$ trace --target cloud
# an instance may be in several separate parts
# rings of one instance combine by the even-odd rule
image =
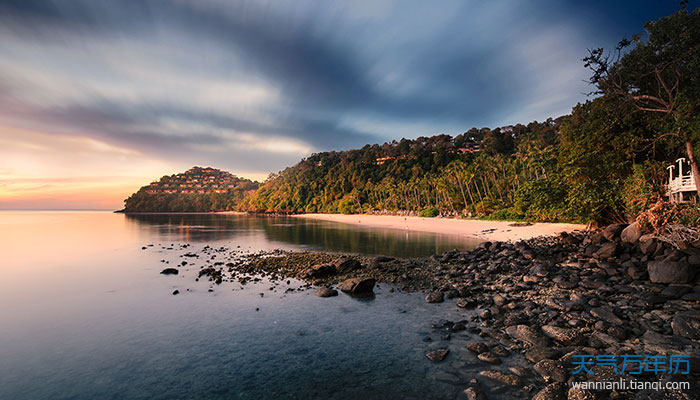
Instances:
[[[128,159],[135,165],[159,166],[171,173],[199,163],[259,177],[284,168],[313,152],[358,147],[365,144],[438,133],[460,133],[474,126],[494,126],[559,116],[586,96],[585,72],[579,60],[586,48],[614,44],[623,34],[636,33],[644,21],[675,11],[650,0],[622,4],[566,4],[547,0],[537,4],[506,1],[443,1],[438,5],[421,1],[230,1],[68,0],[64,1],[0,0],[0,129],[31,132],[35,140],[24,140],[4,134],[0,139],[11,140],[15,165],[0,165],[15,171],[34,168],[21,163],[46,164],[61,162],[64,176],[81,176],[84,165],[48,155],[47,147],[85,155],[81,162],[96,162],[102,174],[119,167],[106,159]],[[101,160],[87,156],[90,152],[103,156]]]

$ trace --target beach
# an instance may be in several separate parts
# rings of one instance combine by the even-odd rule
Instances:
[[[571,232],[577,230],[585,230],[587,226],[582,224],[554,223],[537,223],[525,226],[520,226],[516,223],[509,221],[498,221],[465,219],[429,218],[406,216],[373,215],[357,214],[346,215],[342,214],[301,214],[293,217],[338,222],[376,228],[386,228],[420,232],[425,232],[465,236],[490,241],[517,241],[542,236],[552,236],[564,232]]]

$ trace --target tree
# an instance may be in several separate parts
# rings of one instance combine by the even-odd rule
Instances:
[[[640,112],[651,113],[659,116],[656,140],[670,137],[682,142],[694,176],[697,189],[700,197],[700,173],[694,150],[694,144],[700,135],[700,9],[689,13],[685,9],[655,22],[646,23],[644,27],[648,34],[647,41],[642,40],[639,34],[631,40],[623,39],[612,54],[607,53],[601,48],[590,50],[588,56],[584,58],[585,64],[593,73],[590,80],[597,88],[596,93],[606,95],[619,101],[631,105]]]

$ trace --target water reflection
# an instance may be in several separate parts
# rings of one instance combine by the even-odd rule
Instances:
[[[393,229],[370,228],[334,222],[279,216],[257,216],[218,214],[130,214],[125,216],[128,222],[138,225],[139,229],[151,229],[165,240],[185,242],[228,242],[228,244],[255,244],[257,248],[281,247],[282,248],[345,252],[364,254],[409,257],[432,255],[456,248],[461,249],[470,249],[478,244],[478,240],[453,236],[418,232],[409,232]]]

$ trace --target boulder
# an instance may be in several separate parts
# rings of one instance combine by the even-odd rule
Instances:
[[[337,296],[338,294],[337,290],[331,288],[325,287],[321,287],[315,291],[315,294],[320,297],[330,297]]]
[[[673,262],[670,257],[663,260],[656,261],[652,261],[647,264],[647,269],[650,281],[654,283],[671,283],[675,284],[680,283],[686,283],[690,282],[694,274],[691,265],[686,261],[682,259]]]
[[[609,309],[602,307],[597,307],[595,308],[591,308],[590,312],[592,316],[598,319],[607,323],[616,325],[620,325],[624,322]]]
[[[650,255],[656,251],[657,247],[657,240],[653,234],[644,234],[639,239],[639,246],[640,250],[643,254]]]
[[[602,232],[602,236],[609,241],[616,239],[625,228],[628,225],[624,224],[611,224],[606,227]]]
[[[302,277],[306,279],[323,277],[327,276],[332,275],[336,272],[335,266],[331,264],[319,264],[306,269],[302,273]]]
[[[179,271],[177,269],[173,268],[164,268],[160,273],[160,274],[169,275],[178,275],[179,273]]]
[[[360,262],[354,259],[342,257],[332,263],[337,273],[344,274],[361,268],[362,266]]]
[[[700,340],[700,311],[690,311],[686,312],[677,313],[671,322],[671,326],[675,335],[677,335],[696,340]]]
[[[642,235],[642,230],[638,222],[635,221],[622,230],[620,236],[622,241],[628,243],[633,243],[631,244],[637,243]]]
[[[372,293],[376,281],[372,278],[355,277],[345,280],[338,284],[337,288],[344,292],[354,294],[361,294]]]
[[[440,291],[431,291],[426,295],[425,300],[428,303],[440,303],[444,301],[444,294]]]
[[[612,258],[616,256],[618,252],[619,247],[617,242],[607,242],[602,245],[593,255],[595,258],[602,259]]]

